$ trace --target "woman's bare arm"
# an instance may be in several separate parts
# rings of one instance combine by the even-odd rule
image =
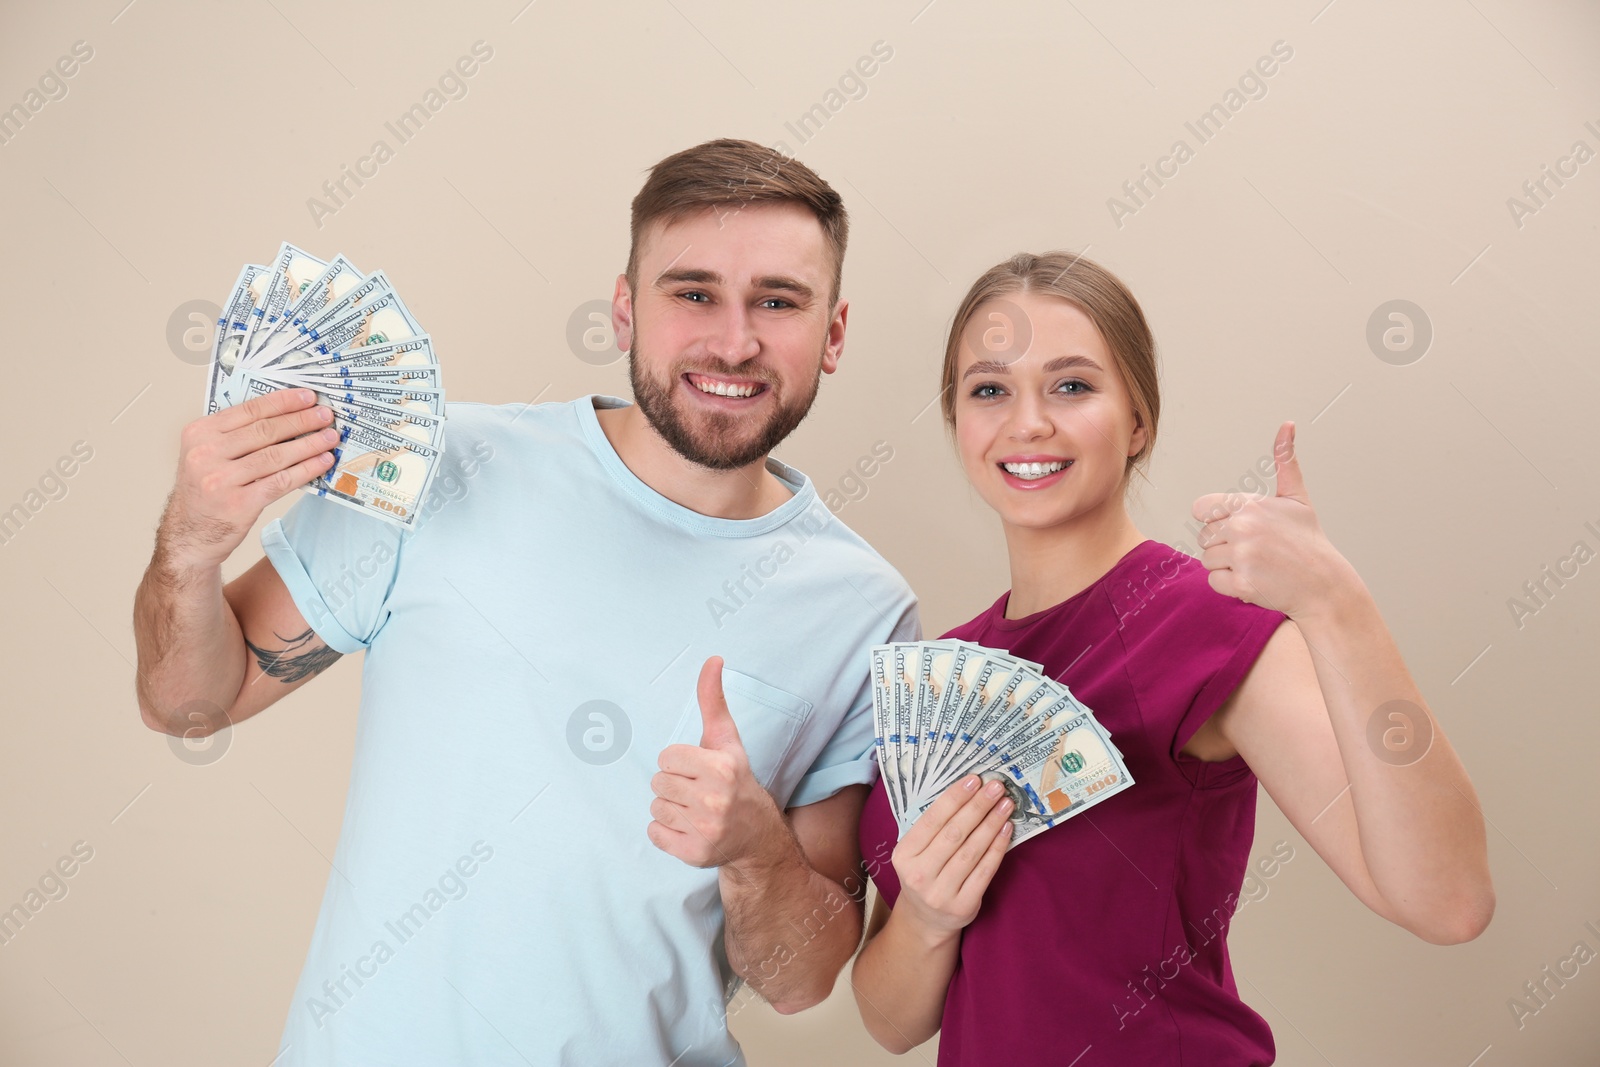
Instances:
[[[1212,494],[1195,501],[1194,515],[1205,522],[1199,538],[1210,583],[1218,592],[1288,614],[1235,694],[1213,718],[1224,737],[1239,752],[1286,815],[1352,891],[1373,910],[1431,943],[1452,944],[1476,938],[1491,920],[1496,903],[1487,860],[1485,821],[1465,769],[1420,693],[1370,593],[1351,564],[1332,546],[1319,525],[1295,454],[1293,423],[1284,423],[1274,444],[1278,481],[1271,497]]]

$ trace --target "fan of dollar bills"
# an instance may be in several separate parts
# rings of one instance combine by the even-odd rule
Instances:
[[[901,837],[946,788],[969,774],[1003,782],[1013,802],[1011,847],[1134,785],[1119,750],[1088,708],[1079,703],[1065,686],[1044,675],[1041,665],[963,641],[923,641],[874,646],[871,655],[877,757]]]
[[[414,525],[438,466],[443,445],[445,396],[431,343],[381,270],[366,276],[341,254],[327,262],[285,242],[271,265],[245,265],[223,306],[213,347],[206,397],[206,414],[282,388],[311,388],[318,402],[331,408],[340,438],[332,467],[305,486],[305,490],[408,528]]]

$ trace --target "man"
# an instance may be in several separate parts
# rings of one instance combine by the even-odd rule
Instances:
[[[411,533],[311,496],[262,531],[266,558],[224,587],[219,569],[267,505],[327,467],[326,410],[290,389],[202,418],[184,428],[179,473],[135,607],[142,716],[157,731],[200,734],[257,714],[345,654],[365,649],[361,710],[344,824],[277,1064],[742,1064],[725,1010],[740,978],[786,1014],[823,1000],[860,937],[857,819],[875,767],[866,649],[877,642],[921,639],[915,600],[900,575],[826,509],[806,475],[767,455],[801,421],[842,355],[848,303],[838,297],[848,221],[838,194],[806,167],[750,142],[720,140],[660,161],[633,202],[632,253],[613,293],[613,324],[628,358],[635,403],[601,394],[533,406],[451,402],[443,486]]]

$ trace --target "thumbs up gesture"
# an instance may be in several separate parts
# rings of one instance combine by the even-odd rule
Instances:
[[[1361,584],[1353,568],[1325,536],[1311,504],[1295,451],[1293,422],[1285,422],[1279,429],[1274,446],[1276,485],[1274,494],[1211,493],[1195,499],[1192,516],[1204,523],[1197,537],[1212,588],[1221,593],[1284,613],[1297,620],[1331,604],[1343,591]]]
[[[655,846],[695,867],[738,865],[758,853],[774,831],[782,832],[782,816],[770,794],[756,781],[722,690],[722,659],[713,655],[703,664],[696,689],[703,723],[700,745],[676,744],[665,747],[658,758],[659,772],[652,777],[651,821],[646,832]]]

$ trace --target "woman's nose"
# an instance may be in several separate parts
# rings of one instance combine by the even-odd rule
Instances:
[[[1024,441],[1035,440],[1049,435],[1054,428],[1047,415],[1041,398],[1025,391],[1019,393],[1016,401],[1012,405],[1007,427],[1008,435],[1015,440]]]

